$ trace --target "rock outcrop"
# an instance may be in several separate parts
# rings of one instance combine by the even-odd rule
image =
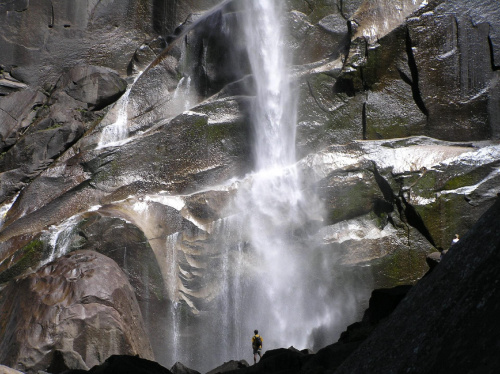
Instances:
[[[6,201],[25,187],[82,137],[82,136],[100,116],[94,112],[116,101],[124,93],[127,84],[113,70],[95,66],[81,65],[68,70],[60,79],[51,92],[45,92],[26,90],[11,94],[1,101],[0,119],[3,123],[0,139],[0,150],[2,154],[0,161],[1,179],[0,201]],[[68,187],[68,183],[63,183],[65,191]]]
[[[172,374],[200,374],[198,371],[191,369],[183,365],[182,363],[178,362],[174,364],[171,369]]]
[[[372,373],[400,372],[419,373],[430,372],[435,373],[468,372],[495,373],[500,363],[495,344],[499,332],[497,328],[496,320],[500,307],[499,289],[495,286],[500,280],[498,271],[500,244],[500,235],[496,223],[500,216],[500,199],[481,217],[476,224],[444,257],[440,264],[434,268],[432,272],[417,283],[398,307],[346,361],[335,373],[349,373],[368,370]]]
[[[241,332],[228,318],[249,319],[233,312],[251,292],[241,291],[254,281],[259,267],[237,205],[240,193],[254,183],[251,118],[256,91],[241,27],[245,1],[83,1],[74,7],[57,0],[38,2],[16,1],[0,3],[0,234],[0,297],[8,308],[7,293],[20,309],[30,306],[22,292],[33,284],[49,283],[47,269],[62,270],[71,263],[79,275],[90,265],[71,256],[72,251],[85,250],[91,264],[115,262],[113,274],[100,292],[113,293],[107,286],[127,290],[127,300],[137,299],[130,313],[142,314],[146,331],[141,349],[121,346],[92,353],[91,335],[77,347],[60,343],[44,332],[36,335],[41,351],[28,363],[22,353],[7,364],[59,369],[100,364],[111,354],[136,353],[152,359],[147,340],[152,343],[156,360],[165,365],[179,360],[190,367],[213,366],[243,347]],[[388,0],[320,1],[289,0],[283,6],[289,38],[286,42],[294,61],[289,71],[298,93],[297,170],[307,206],[321,207],[304,213],[303,224],[288,233],[302,247],[298,257],[314,276],[329,279],[321,286],[312,278],[302,283],[302,294],[335,302],[323,305],[326,319],[308,333],[307,342],[316,351],[330,343],[362,314],[373,288],[413,284],[427,272],[427,254],[447,249],[454,234],[466,232],[494,201],[499,189],[500,43],[500,10],[495,0],[464,2],[459,0],[403,1],[397,6]],[[307,353],[288,350],[267,354],[302,364],[311,359]],[[42,318],[59,315],[58,302],[44,306]],[[0,357],[26,344],[21,335],[17,346],[1,345]],[[342,347],[335,361],[337,367],[354,347]],[[0,331],[3,343],[16,335],[9,329]],[[81,279],[77,287],[88,287],[93,296],[99,290]],[[233,339],[213,348],[212,337]],[[61,273],[58,277],[64,287],[74,284]],[[189,354],[190,350],[207,352],[208,358]],[[0,326],[16,322],[0,316]],[[444,267],[452,250],[434,270]],[[51,266],[46,262],[70,253]]]
[[[2,337],[0,348],[0,361],[7,365],[29,373],[50,368],[87,369],[100,363],[110,355],[124,353],[152,359],[153,355],[135,295],[126,277],[115,262],[104,256],[90,251],[77,251],[44,266],[36,272],[8,283],[0,295],[0,308],[2,315]]]
[[[100,374],[112,374],[116,373],[125,374],[172,374],[172,372],[155,362],[135,356],[117,355],[113,355],[105,360],[101,365],[97,365],[88,371],[80,370],[69,370],[64,373],[69,374],[81,374],[85,373]]]
[[[152,11],[152,4],[147,4],[132,0],[119,3],[109,3],[86,1],[73,5],[69,5],[63,1],[49,1],[33,2],[25,1],[3,2],[0,6],[0,20],[3,38],[0,42],[2,53],[0,65],[15,78],[24,83],[38,88],[46,85],[53,85],[64,69],[81,64],[91,64],[105,66],[114,66],[116,70],[124,72],[136,47],[153,34],[153,29],[150,19]]]
[[[495,373],[500,363],[496,347],[498,332],[494,327],[500,306],[496,288],[490,286],[500,281],[498,273],[498,252],[500,248],[500,235],[496,223],[500,217],[500,197],[494,204],[462,238],[434,269],[414,286],[374,291],[362,322],[349,327],[338,342],[313,354],[293,348],[268,350],[256,366],[248,366],[247,362],[229,361],[209,373],[264,373],[268,374],[287,373],[350,373],[362,371],[381,373],[406,371],[412,373],[446,373],[478,370],[482,373]],[[171,373],[166,369],[148,360],[127,356],[112,356],[102,364],[87,371],[92,373],[132,372],[137,373]],[[178,362],[172,369],[173,373],[195,373]],[[71,370],[66,373],[82,373],[86,371]],[[75,254],[76,257],[89,254],[84,252]]]

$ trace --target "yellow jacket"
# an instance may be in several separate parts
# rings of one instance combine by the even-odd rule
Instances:
[[[255,334],[252,338],[252,346],[255,347],[255,338],[258,337],[260,338],[261,342],[260,346],[256,348],[262,348],[263,340],[263,339],[258,333],[256,336]]]

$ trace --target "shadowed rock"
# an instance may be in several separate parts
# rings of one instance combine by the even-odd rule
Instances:
[[[199,374],[201,373],[197,371],[189,368],[183,365],[182,363],[178,362],[176,363],[175,363],[171,369],[171,372],[174,374]]]
[[[46,97],[40,92],[31,89],[27,89],[22,91],[11,94],[5,97],[0,97],[0,152],[4,152],[12,146],[17,140],[22,132],[29,126],[35,115],[34,109],[40,106],[46,101]]]
[[[231,360],[208,372],[207,374],[212,374],[225,373],[229,372],[248,367],[249,366],[247,362],[243,360],[239,361]]]
[[[500,289],[494,286],[500,281],[499,265],[500,235],[497,223],[500,218],[500,198],[492,206],[477,223],[444,257],[440,264],[416,285],[390,317],[382,323],[359,349],[353,353],[335,374],[359,372],[381,373],[396,372],[422,373],[480,372],[485,373],[496,373],[500,364],[497,345],[499,330],[496,323],[500,309]]]
[[[98,374],[173,374],[168,370],[157,363],[152,361],[135,356],[117,355],[113,355],[100,365],[94,367],[88,371],[78,370],[70,370],[65,372],[65,374],[81,374],[85,373]]]
[[[61,82],[61,89],[63,88],[68,95],[79,101],[87,104],[90,109],[95,110],[101,109],[117,100],[125,91],[127,85],[125,81],[119,77],[118,73],[110,69],[100,67],[83,65],[72,68],[64,77],[65,81]]]
[[[216,374],[221,373],[234,374],[238,373],[245,374],[272,374],[277,373],[297,374],[299,373],[304,363],[308,361],[313,355],[298,350],[292,347],[288,348],[282,348],[266,351],[265,353],[257,364],[250,366],[244,361],[231,361],[226,363],[220,367],[210,371],[206,374]]]

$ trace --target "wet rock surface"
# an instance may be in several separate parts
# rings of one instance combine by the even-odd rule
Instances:
[[[497,201],[481,218],[478,222],[433,271],[411,288],[407,286],[386,290],[376,290],[372,295],[369,307],[362,322],[350,326],[338,342],[319,351],[315,354],[299,351],[293,348],[267,351],[257,365],[233,370],[223,366],[210,372],[219,373],[350,373],[362,370],[378,373],[411,368],[410,372],[418,373],[431,372],[442,373],[465,370],[479,370],[483,373],[495,373],[498,363],[495,344],[498,332],[491,328],[499,308],[498,299],[489,285],[498,278],[497,263],[500,235],[496,229],[495,223],[500,213],[500,201]],[[479,344],[469,344],[478,340]]]
[[[500,200],[497,200],[475,225],[429,274],[412,287],[408,286],[375,290],[370,300],[370,306],[361,322],[349,326],[337,343],[324,348],[313,354],[305,350],[300,351],[292,347],[267,351],[257,365],[246,367],[242,362],[232,361],[214,369],[209,373],[342,373],[368,369],[376,373],[411,368],[411,372],[417,373],[430,372],[445,373],[466,368],[473,370],[480,368],[482,373],[495,373],[498,364],[495,343],[498,332],[491,328],[499,309],[495,291],[488,286],[498,278],[497,261],[500,237],[495,223],[500,213]],[[104,363],[87,371],[93,373],[124,372],[153,372],[166,373],[171,372],[155,363],[135,357],[113,356]],[[172,368],[172,372],[195,372],[179,363]],[[481,343],[471,345],[472,339]],[[71,370],[67,373],[87,372]]]
[[[80,102],[86,103],[91,110],[99,110],[116,101],[125,91],[127,84],[125,80],[121,78],[115,71],[94,66],[83,66],[72,68],[68,73],[64,75],[62,81],[58,82],[57,88],[62,89],[71,97]]]
[[[249,119],[254,104],[255,88],[241,34],[242,1],[231,1],[211,13],[206,11],[220,1],[82,2],[72,8],[59,1],[45,2],[14,1],[0,3],[0,23],[4,37],[0,41],[0,281],[3,306],[12,312],[7,296],[18,300],[14,308],[24,308],[28,301],[22,293],[34,284],[52,284],[42,265],[56,248],[66,247],[67,252],[92,249],[103,266],[113,259],[126,275],[113,270],[109,283],[102,286],[128,289],[126,300],[138,299],[131,313],[142,314],[147,332],[139,341],[140,349],[127,347],[120,322],[110,330],[123,338],[106,337],[115,347],[88,348],[98,335],[86,336],[76,322],[67,328],[84,336],[76,348],[42,332],[35,337],[42,348],[30,364],[24,356],[10,363],[56,371],[77,367],[87,370],[113,354],[149,352],[142,357],[152,358],[148,338],[158,362],[174,343],[161,340],[174,321],[160,311],[176,309],[173,300],[181,300],[177,315],[190,326],[183,339],[193,340],[193,330],[203,322],[205,310],[217,304],[224,270],[221,237],[253,266],[246,239],[229,228],[235,221],[237,191],[252,182],[254,156],[250,148],[253,135]],[[355,303],[366,305],[371,289],[415,283],[433,266],[426,280],[446,264],[453,249],[440,263],[428,253],[447,250],[454,233],[465,233],[492,204],[498,190],[500,90],[499,79],[499,8],[495,1],[481,0],[472,5],[462,1],[403,1],[398,8],[388,1],[353,1],[327,2],[287,1],[288,48],[294,56],[292,75],[298,90],[297,165],[305,193],[320,200],[325,209],[310,217],[306,225],[291,233],[296,239],[317,243],[310,267],[323,262],[340,274],[335,281],[355,284],[361,294]],[[288,349],[269,353],[258,371],[271,372],[309,367],[314,373],[338,366],[373,328],[362,325],[351,329],[344,342],[317,354],[318,364],[306,353]],[[127,137],[116,144],[102,144],[102,134],[119,120],[123,102]],[[315,331],[315,351],[329,343],[340,331]],[[74,283],[93,292],[94,286],[58,273],[64,291]],[[61,301],[40,307],[40,319],[58,314]],[[59,260],[71,263],[77,273],[91,266],[70,256]],[[0,350],[0,355],[25,345],[21,333],[19,342]],[[461,342],[472,335],[464,330],[464,338],[454,344],[446,334],[446,344],[462,349]],[[15,337],[13,324],[2,334],[4,343]],[[198,339],[192,349],[202,350],[208,339]],[[442,354],[455,360],[452,351],[443,348]],[[427,341],[412,348],[420,350]]]
[[[43,1],[34,3],[26,1],[2,2],[0,6],[0,20],[4,37],[0,42],[2,57],[0,63],[13,77],[26,84],[36,87],[42,87],[46,84],[53,85],[65,68],[84,63],[105,66],[114,66],[116,70],[124,72],[137,45],[153,33],[150,21],[151,5],[131,0],[116,4],[86,1],[71,6],[63,1]],[[130,28],[135,31],[129,33]]]

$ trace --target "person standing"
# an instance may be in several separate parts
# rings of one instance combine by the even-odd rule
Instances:
[[[254,330],[254,335],[252,338],[252,344],[254,359],[254,365],[256,362],[256,358],[258,354],[259,357],[259,362],[262,357],[261,356],[261,351],[263,343],[263,338],[258,334],[258,330]]]

